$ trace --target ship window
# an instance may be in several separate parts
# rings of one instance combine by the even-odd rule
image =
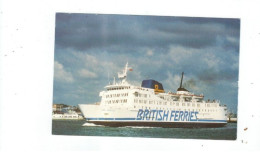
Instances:
[[[134,93],[135,97],[138,97],[138,93],[136,92]]]

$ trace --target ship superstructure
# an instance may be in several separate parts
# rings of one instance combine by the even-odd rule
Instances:
[[[209,100],[205,101],[203,94],[197,95],[190,92],[182,86],[183,77],[184,73],[182,73],[180,87],[178,88],[176,93],[170,92],[165,92],[163,86],[160,82],[151,79],[143,80],[141,86],[136,86],[132,85],[127,82],[127,72],[132,68],[128,68],[128,62],[123,69],[122,73],[118,73],[119,82],[113,81],[113,83],[105,86],[106,91],[101,91],[99,95],[101,97],[101,101],[94,104],[80,104],[79,106],[87,122],[99,125],[114,126],[141,126],[164,127],[221,127],[227,124],[227,108],[225,105],[221,105],[218,100]]]

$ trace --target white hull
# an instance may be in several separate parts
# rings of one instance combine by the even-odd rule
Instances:
[[[222,115],[220,114],[213,117],[209,117],[209,113],[200,114],[199,112],[191,111],[182,111],[185,109],[177,110],[149,110],[137,109],[135,110],[125,109],[103,110],[106,108],[99,105],[93,105],[81,104],[79,106],[87,122],[92,123],[111,126],[142,126],[173,127],[181,127],[184,125],[191,127],[211,126],[212,127],[220,126],[224,126],[227,122],[224,112],[224,110]]]
[[[53,114],[52,117],[53,120],[77,120],[84,119],[81,115],[75,114]]]

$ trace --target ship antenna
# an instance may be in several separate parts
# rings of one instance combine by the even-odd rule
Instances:
[[[114,78],[113,85],[115,85],[115,75]]]
[[[123,69],[122,73],[118,73],[118,77],[121,81],[121,83],[125,83],[126,82],[128,67],[128,62],[127,62],[124,69]]]
[[[177,90],[178,91],[188,91],[188,90],[182,87],[182,84],[184,72],[182,72],[182,74],[180,86]]]
[[[110,86],[109,75],[109,70],[108,72],[108,82]]]
[[[179,88],[182,88],[182,84],[184,72],[182,72],[182,74],[180,86]]]

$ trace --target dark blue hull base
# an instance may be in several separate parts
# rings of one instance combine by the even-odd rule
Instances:
[[[112,127],[117,127],[134,126],[150,127],[154,127],[171,128],[212,128],[223,127],[228,123],[198,123],[194,122],[190,123],[190,122],[185,123],[181,122],[138,122],[126,121],[122,122],[108,121],[88,121],[86,122],[97,124],[95,125],[100,125]]]

